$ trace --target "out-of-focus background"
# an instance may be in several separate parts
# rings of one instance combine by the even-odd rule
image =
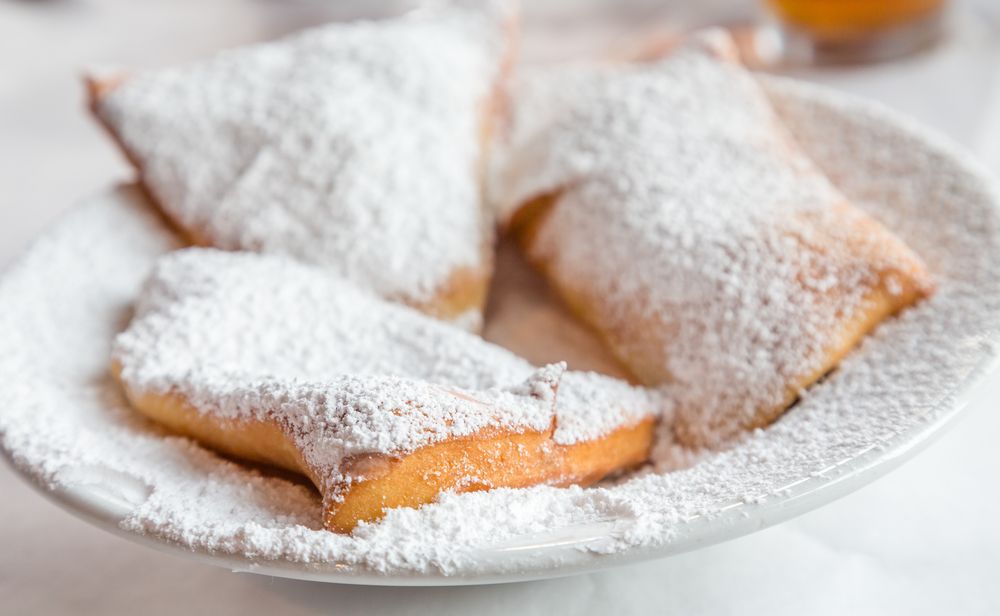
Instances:
[[[793,614],[1000,614],[1000,412],[1000,376],[982,391],[962,422],[927,451],[887,477],[827,507],[766,531],[687,555],[568,579],[493,587],[445,589],[385,589],[324,585],[237,574],[161,554],[97,531],[42,499],[0,463],[0,614],[175,614],[335,613],[540,614],[750,613]],[[79,198],[131,177],[131,171],[86,114],[79,76],[86,67],[163,65],[199,57],[219,48],[270,38],[323,20],[396,13],[413,3],[395,0],[0,0],[0,267],[5,267],[33,237]],[[929,125],[976,153],[995,173],[1000,173],[1000,0],[956,0],[949,9],[943,39],[933,48],[893,61],[870,65],[782,68],[783,72],[882,102]],[[703,23],[739,24],[756,19],[760,8],[753,0],[551,0],[526,3],[525,54],[537,58],[629,48],[645,34],[678,32]]]

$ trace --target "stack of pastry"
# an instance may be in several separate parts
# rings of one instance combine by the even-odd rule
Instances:
[[[132,322],[116,341],[112,365],[136,410],[230,455],[287,468],[310,477],[323,495],[327,527],[344,532],[377,519],[390,507],[429,504],[443,491],[590,483],[645,462],[654,439],[654,421],[688,446],[719,446],[775,419],[880,321],[932,291],[926,267],[898,238],[842,196],[789,138],[753,77],[740,66],[724,34],[701,33],[667,56],[647,63],[575,64],[526,69],[505,84],[506,113],[500,131],[492,130],[513,32],[513,12],[501,5],[473,8],[460,4],[389,21],[328,26],[273,43],[227,52],[192,66],[91,81],[94,110],[132,160],[154,201],[192,242],[236,252],[193,248],[165,257],[147,282]],[[490,191],[501,224],[581,319],[592,327],[640,385],[556,365],[541,368],[434,317],[469,322],[480,317],[492,263],[493,218],[481,201],[485,152],[492,151]]]

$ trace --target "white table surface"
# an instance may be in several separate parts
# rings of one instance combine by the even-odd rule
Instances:
[[[821,509],[771,529],[690,554],[572,578],[502,586],[433,589],[367,588],[298,582],[230,572],[157,553],[94,529],[42,499],[0,463],[0,614],[252,614],[263,613],[304,614],[531,614],[761,613],[780,614],[1000,614],[1000,412],[1000,379],[997,375],[982,391],[961,422],[920,456],[876,483]],[[81,196],[131,176],[127,167],[85,114],[78,78],[82,66],[118,61],[137,65],[166,63],[197,56],[217,47],[274,36],[334,13],[348,16],[357,4],[299,0],[249,0],[146,2],[115,0],[29,2],[0,0],[0,267],[7,263],[42,229]],[[958,36],[932,53],[891,65],[801,75],[841,89],[878,99],[935,127],[979,154],[1000,173],[1000,33],[965,9]]]

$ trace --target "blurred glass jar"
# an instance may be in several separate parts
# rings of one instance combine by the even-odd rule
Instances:
[[[783,60],[795,64],[823,64],[872,62],[892,59],[930,47],[942,37],[947,0],[764,0],[774,18]]]

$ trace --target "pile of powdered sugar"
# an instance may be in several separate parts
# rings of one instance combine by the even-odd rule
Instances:
[[[506,50],[504,21],[510,9],[498,0],[478,6],[469,1],[379,22],[333,23],[276,41],[228,51],[190,65],[135,73],[97,102],[96,111],[140,165],[143,181],[166,212],[197,240],[219,247],[283,254],[323,266],[383,296],[415,302],[431,301],[457,270],[486,268],[484,249],[492,239],[480,202],[481,128]]]
[[[593,552],[618,553],[636,549],[673,549],[725,535],[721,529],[695,536],[698,518],[730,523],[784,501],[781,494],[820,487],[839,474],[872,463],[879,447],[901,447],[919,438],[928,425],[954,413],[955,398],[994,355],[1000,304],[1000,217],[995,210],[1000,197],[987,178],[964,156],[886,111],[808,87],[766,80],[766,90],[797,140],[846,195],[887,224],[926,260],[940,286],[934,297],[879,327],[828,379],[809,390],[801,401],[773,426],[756,432],[728,451],[704,456],[691,468],[666,473],[651,469],[593,489],[536,487],[443,496],[431,506],[391,510],[379,524],[362,524],[349,536],[322,531],[319,496],[303,485],[225,460],[185,439],[169,436],[130,410],[107,372],[112,340],[129,322],[131,306],[156,257],[178,245],[135,188],[104,195],[76,210],[40,240],[0,283],[0,444],[19,470],[49,491],[76,483],[84,469],[99,469],[138,481],[149,490],[121,521],[121,528],[202,552],[236,555],[258,562],[308,563],[317,570],[470,575],[584,562]],[[577,347],[532,346],[531,328],[556,323],[542,307],[536,278],[526,271],[501,277],[510,287],[494,289],[495,294],[532,297],[496,304],[488,317],[486,336],[537,362],[567,359],[571,366],[595,363]],[[537,543],[597,524],[603,539],[555,548],[502,551],[495,547]],[[669,465],[676,448],[663,446],[658,463]],[[532,307],[523,313],[503,309],[518,305]]]

